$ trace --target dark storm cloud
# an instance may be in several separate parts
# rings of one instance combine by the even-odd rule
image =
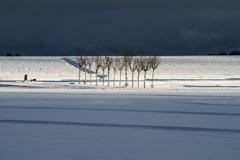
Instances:
[[[238,47],[240,32],[239,33],[240,21],[238,17],[240,14],[240,1],[236,0],[204,0],[200,1],[186,0],[110,0],[0,0],[0,18],[1,22],[0,29],[0,45],[16,46],[27,45],[36,45],[63,46],[72,47],[93,48],[97,47],[101,48],[108,47],[148,47],[162,52],[179,51],[186,51],[190,53],[200,49],[203,51],[211,51],[211,49],[234,49]]]
[[[160,11],[165,10],[180,9],[180,10],[188,8],[189,9],[213,8],[220,9],[227,9],[225,8],[234,9],[239,9],[239,0],[232,0],[228,1],[224,0],[204,0],[200,1],[186,0],[120,0],[122,1],[116,0],[1,0],[0,13],[25,13],[54,14],[58,13],[63,14],[75,13],[86,12],[105,11],[128,10],[149,10],[156,9]]]

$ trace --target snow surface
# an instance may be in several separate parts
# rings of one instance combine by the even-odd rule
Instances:
[[[93,75],[93,85],[78,84],[78,69],[75,63],[75,57],[0,57],[0,160],[14,160],[19,159],[30,160],[51,160],[55,159],[62,160],[68,159],[75,160],[83,159],[92,160],[121,160],[125,159],[136,160],[157,160],[161,159],[180,160],[240,160],[240,106],[240,87],[239,65],[240,57],[194,57],[162,57],[162,63],[155,73],[154,89],[150,89],[151,81],[151,72],[148,72],[147,89],[142,89],[143,81],[141,77],[141,88],[131,88],[131,77],[129,71],[129,87],[125,88],[123,86],[112,88],[113,82],[107,88],[107,80],[102,87],[101,71],[98,78],[99,86],[95,86],[95,75]],[[24,74],[28,74],[29,79],[37,78],[37,82],[22,82]],[[85,74],[82,72],[82,82]],[[119,74],[115,77],[119,81]]]
[[[238,91],[240,86],[240,76],[239,72],[240,68],[240,57],[236,56],[179,56],[177,57],[161,57],[161,66],[155,71],[154,82],[154,88],[164,90],[194,90],[203,89],[210,91],[231,91],[235,90]],[[11,85],[23,87],[32,86],[39,87],[39,84],[41,87],[72,88],[79,88],[78,81],[78,66],[76,62],[76,57],[0,57],[0,85]],[[95,71],[92,76],[92,84],[90,87],[89,76],[89,70],[87,69],[87,75],[88,85],[79,87],[96,88],[93,84],[97,81]],[[22,81],[26,73],[29,79],[37,78],[37,83],[23,83]],[[149,71],[147,75],[147,88],[150,88],[151,85],[152,71]],[[103,78],[101,69],[100,68],[98,78],[99,84],[101,87]],[[116,87],[119,87],[119,72],[116,73]],[[141,72],[140,81],[140,88],[143,88],[143,72]],[[110,89],[113,85],[113,72],[111,69],[110,82],[111,80]],[[131,88],[131,72],[128,71],[129,88]],[[120,88],[123,88],[125,81],[124,73],[123,71],[122,82]],[[134,76],[135,81],[134,86],[137,87],[137,72]],[[84,78],[84,73],[82,70],[81,75],[81,81],[83,84]],[[105,89],[107,84],[107,80],[106,71],[105,72]],[[74,85],[69,85],[71,81]]]

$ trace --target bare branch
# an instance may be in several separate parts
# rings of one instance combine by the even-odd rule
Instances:
[[[151,69],[151,60],[148,56],[144,56],[146,57],[143,57],[141,65],[141,67],[144,72],[144,88],[146,88],[146,75],[147,71]]]
[[[118,65],[118,70],[121,71],[123,70],[124,64],[123,60],[119,58],[117,60],[117,65],[118,63],[117,67]]]
[[[151,67],[153,71],[152,74],[152,83],[151,88],[155,87],[153,86],[154,74],[155,69],[157,69],[161,62],[160,58],[157,57],[159,56],[153,56],[150,61],[151,61],[150,64],[151,62]]]
[[[143,57],[142,56],[138,56],[140,57],[137,57],[136,61],[137,65],[137,68],[136,69],[138,73],[138,89],[139,87],[139,82],[140,74],[142,70]]]
[[[116,57],[113,61],[112,65],[114,72],[116,72],[119,66],[118,65],[119,58]]]
[[[81,68],[83,67],[84,63],[85,63],[82,55],[80,55],[80,56],[76,58],[77,62],[79,66],[79,83],[80,85],[80,80]]]
[[[125,64],[122,58],[119,58],[117,61],[118,67],[119,73],[120,71],[120,76],[119,87],[121,87],[121,83],[122,71],[124,67],[124,63]]]
[[[157,56],[153,56],[151,59],[151,67],[153,70],[157,69],[161,62],[160,58]]]
[[[134,58],[131,58],[131,62],[129,63],[129,67],[132,72],[135,72],[136,68],[137,70],[138,63],[138,59]]]
[[[101,66],[101,60],[102,60],[101,56],[97,55],[96,57],[95,55],[95,64],[96,78],[96,85],[98,85],[98,80],[97,79],[98,75],[98,71]]]
[[[144,56],[146,57],[143,57],[141,65],[142,70],[145,72],[146,72],[151,69],[151,60],[148,56]]]
[[[113,61],[112,58],[108,57],[105,57],[106,61],[106,63],[108,71],[108,87],[110,83],[110,70],[112,66]]]
[[[112,68],[113,66],[114,76],[114,82],[113,86],[115,87],[115,76],[118,68],[118,64],[119,58],[116,57],[113,61]]]
[[[93,56],[89,59],[88,58],[87,64],[89,68],[90,72],[90,83],[92,86],[92,67],[94,59]]]
[[[101,66],[100,66],[103,72],[103,84],[104,86],[105,78],[104,80],[105,76],[105,73],[104,75],[105,70],[107,67],[106,59],[102,59],[101,62]]]

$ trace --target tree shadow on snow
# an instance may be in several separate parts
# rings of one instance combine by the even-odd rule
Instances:
[[[67,58],[61,58],[62,60],[76,68],[79,69],[79,66],[77,62],[71,59]],[[93,71],[90,71],[90,70],[86,68],[86,72],[89,74],[92,74],[90,73],[95,74],[97,73]],[[85,67],[83,67],[82,66],[81,71],[85,72]],[[103,78],[103,77],[103,75],[98,75],[99,78]],[[107,77],[107,75],[104,76],[105,77]]]

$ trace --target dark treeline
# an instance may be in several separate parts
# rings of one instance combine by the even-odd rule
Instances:
[[[229,53],[223,52],[217,53],[213,53],[207,54],[211,56],[212,55],[224,56],[227,55],[234,55],[232,56],[236,55],[240,55],[240,52],[238,51],[233,51]]]
[[[109,51],[107,52],[99,50],[91,50],[93,51],[82,50],[75,53],[81,53],[76,55],[77,56],[81,55],[84,56],[94,56],[98,55],[105,56],[123,56],[127,55],[136,56],[152,56],[152,55],[156,56],[160,56],[160,53],[148,51],[147,49],[141,48],[130,48],[123,50],[111,51],[113,52]]]
[[[7,56],[20,56],[20,54],[16,53],[17,54],[12,54],[12,52],[10,52],[5,55]]]
[[[9,53],[11,53],[11,56],[15,56],[15,53],[21,53],[21,56],[78,56],[80,52],[81,53],[88,53],[88,56],[93,56],[97,53],[101,53],[102,56],[123,56],[125,51],[129,48],[102,48],[104,49],[98,48],[92,48],[87,49],[83,48],[62,48],[40,47],[31,47],[31,46],[23,48],[19,47],[20,48],[5,48],[0,46],[0,56],[5,56]],[[138,51],[139,50],[147,50],[143,53],[146,55],[150,55],[153,53],[160,55],[160,54],[163,55],[164,53],[160,51],[157,51],[147,48],[142,49],[136,48],[133,47],[136,52],[136,55],[140,55]],[[167,55],[169,54],[164,54]]]

